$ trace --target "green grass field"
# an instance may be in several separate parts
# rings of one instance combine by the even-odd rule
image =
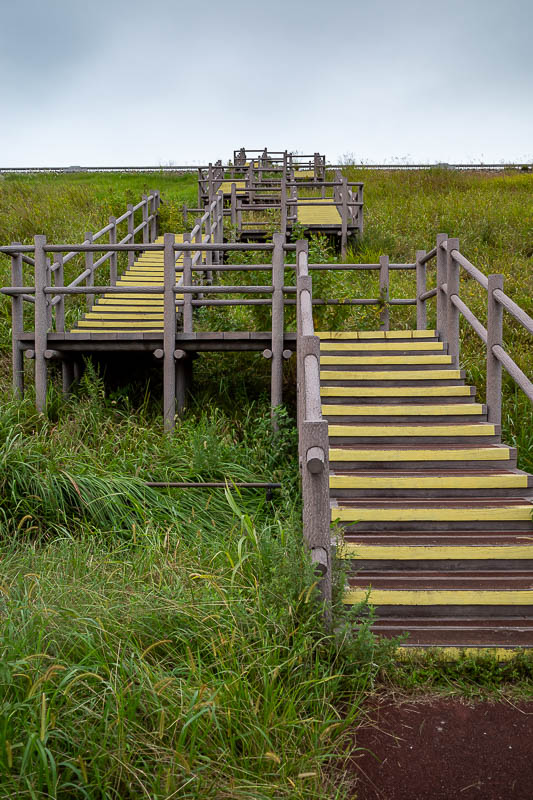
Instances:
[[[2,572],[0,576],[0,798],[116,800],[227,799],[264,800],[344,798],[343,754],[370,693],[387,690],[452,692],[465,695],[531,695],[533,668],[529,657],[502,665],[485,658],[444,665],[436,657],[401,666],[393,661],[391,648],[374,640],[358,608],[346,613],[341,604],[342,574],[335,588],[335,634],[326,634],[315,602],[314,579],[301,539],[292,365],[287,368],[287,408],[281,412],[279,434],[272,434],[268,408],[269,364],[259,355],[206,355],[197,359],[195,400],[171,437],[161,436],[160,376],[155,368],[142,386],[135,382],[109,389],[90,367],[73,396],[65,402],[53,386],[47,418],[34,414],[30,398],[21,405],[10,400],[9,301],[0,300],[0,515]],[[416,248],[432,248],[437,231],[459,236],[463,253],[484,272],[504,272],[507,292],[531,314],[533,285],[532,176],[461,174],[442,170],[395,174],[350,170],[350,177],[365,180],[366,233],[348,258],[373,263],[384,251],[395,261],[412,261]],[[77,242],[154,186],[163,194],[162,230],[182,230],[181,203],[196,203],[195,177],[70,175],[8,178],[0,182],[0,242],[27,241],[43,231],[51,241]],[[506,382],[505,435],[521,447],[521,465],[533,469],[533,415],[529,403]],[[261,491],[149,490],[146,480],[225,480],[282,482],[271,503]],[[315,293],[324,296],[373,296],[376,276],[332,273],[316,276]],[[375,327],[378,309],[338,309],[317,313],[317,326]],[[511,324],[505,329],[508,350],[529,375],[533,372],[530,340]],[[464,329],[464,362],[483,392],[483,351]],[[412,273],[394,277],[393,296],[413,296]],[[466,280],[461,291],[483,321],[482,295]],[[311,242],[311,261],[335,260],[324,240]],[[413,326],[411,310],[392,310],[392,327]],[[265,325],[263,316],[236,312],[231,323]],[[0,257],[0,280],[9,281],[9,260]],[[206,326],[220,317],[210,316],[200,322]]]

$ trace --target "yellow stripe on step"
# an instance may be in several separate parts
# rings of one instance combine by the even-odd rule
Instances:
[[[330,488],[341,489],[422,489],[426,488],[437,489],[487,489],[510,488],[527,488],[528,484],[527,475],[507,473],[497,475],[471,476],[463,474],[452,477],[442,476],[424,476],[416,477],[412,475],[403,477],[359,476],[331,475],[329,481]]]
[[[478,461],[509,460],[511,456],[510,448],[505,447],[489,447],[485,448],[438,449],[388,449],[380,450],[332,448],[329,451],[329,461],[335,461],[440,461],[464,461],[471,460]]]
[[[95,325],[96,320],[87,320],[83,319],[78,321],[77,325],[84,328],[107,327],[116,329],[121,328],[153,328],[154,326],[152,322],[144,321],[122,321],[118,322],[114,321],[98,320],[98,326]],[[161,326],[157,326],[157,330],[162,328],[162,323]]]
[[[163,321],[163,314],[155,314],[137,312],[113,313],[114,312],[106,313],[88,312],[85,316],[85,320],[114,320],[125,321],[129,320],[134,321],[138,320],[159,321]]]
[[[421,396],[425,397],[440,396],[472,396],[470,387],[466,386],[440,386],[388,387],[367,387],[331,386],[321,386],[320,393],[323,397],[338,397],[349,396],[372,397],[394,397]]]
[[[396,381],[405,380],[457,380],[461,379],[461,371],[453,369],[443,370],[433,370],[418,371],[414,370],[374,371],[364,372],[365,371],[331,370],[320,370],[320,378],[323,380],[392,380]]]
[[[429,365],[433,364],[437,365],[452,364],[452,357],[448,355],[414,356],[346,356],[320,356],[320,363],[326,365],[385,365],[389,364],[394,365]]]
[[[358,331],[354,332],[342,331],[322,331],[314,333],[321,339],[379,339],[415,339],[434,338],[437,333],[433,330],[406,330],[404,331],[397,330],[393,331]]]
[[[406,350],[425,350],[429,351],[434,350],[443,350],[444,346],[442,342],[427,342],[423,341],[417,342],[400,342],[394,341],[372,342],[345,342],[341,341],[337,343],[331,342],[322,342],[320,346],[321,352],[337,351],[341,350],[352,351],[350,350],[365,351],[384,350],[392,352]]]
[[[464,560],[480,560],[503,559],[517,560],[533,558],[533,544],[501,546],[374,546],[349,542],[338,547],[336,554],[338,558],[345,559],[357,558],[363,560]]]
[[[508,606],[533,604],[533,590],[438,590],[396,590],[370,589],[369,603],[377,606],[388,605],[420,605],[424,606],[437,605],[503,605]],[[364,601],[367,596],[367,591],[362,588],[346,590],[343,600],[348,604],[355,604]]]
[[[431,647],[425,648],[420,646],[406,647],[408,646],[398,647],[395,652],[399,660],[403,661],[407,661],[412,658],[419,659],[424,659],[430,651],[433,657],[437,654],[439,659],[445,661],[456,661],[465,656],[470,657],[485,657],[489,656],[498,661],[508,661],[520,656],[521,648],[516,648],[511,646],[507,648],[486,646],[444,647],[434,645]],[[379,635],[379,631],[375,632]]]
[[[328,425],[329,436],[354,436],[377,437],[408,436],[490,436],[495,434],[495,426],[490,424],[482,423],[469,424],[429,425],[361,425]]]
[[[382,416],[397,415],[414,416],[453,415],[457,416],[464,415],[483,415],[483,408],[482,404],[471,403],[471,404],[459,403],[451,405],[377,405],[344,405],[338,404],[321,406],[323,415],[352,416]]]
[[[331,508],[331,521],[339,520],[347,522],[376,521],[408,522],[415,521],[508,521],[531,521],[533,506],[530,504],[524,505],[485,507],[419,507],[406,508],[392,507],[355,507],[351,508],[335,506]]]

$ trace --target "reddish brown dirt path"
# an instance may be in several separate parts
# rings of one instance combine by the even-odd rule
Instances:
[[[391,702],[390,698],[377,704],[370,721],[357,731],[355,745],[357,749],[365,748],[366,752],[354,752],[347,765],[354,778],[354,797],[358,800],[533,800],[533,702],[521,703],[508,702],[467,704],[457,699],[431,697],[431,699]]]

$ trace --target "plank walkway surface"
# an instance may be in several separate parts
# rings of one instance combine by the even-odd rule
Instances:
[[[71,333],[95,333],[116,331],[147,332],[163,331],[163,294],[123,293],[108,293],[101,296],[87,313],[72,328]],[[117,281],[117,286],[155,286],[162,285],[164,281],[164,255],[162,251],[141,254]],[[183,234],[176,234],[176,242],[183,242]],[[184,259],[181,253],[176,262],[177,266]],[[155,243],[163,243],[163,236],[156,238]],[[176,294],[176,300],[183,299],[183,294]]]
[[[325,199],[302,198],[302,202],[306,205],[298,205],[297,211],[298,215],[298,223],[305,226],[315,227],[316,226],[334,226],[339,229],[342,223],[342,219],[337,207],[332,200],[325,206]],[[312,203],[316,204],[316,208],[308,204]]]
[[[405,647],[500,647],[533,646],[533,477],[516,468],[516,450],[501,443],[499,426],[487,422],[486,407],[475,401],[475,388],[465,385],[464,372],[454,367],[446,345],[430,330],[321,333],[321,412],[329,424],[331,520],[339,523],[343,535],[336,554],[351,565],[345,601],[352,604],[368,599],[377,608],[376,632],[389,637],[409,633]]]

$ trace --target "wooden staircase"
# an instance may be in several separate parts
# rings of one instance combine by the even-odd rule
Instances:
[[[375,632],[388,637],[408,633],[405,647],[510,648],[533,646],[533,477],[516,468],[516,450],[501,443],[499,427],[487,422],[485,406],[475,401],[475,389],[465,385],[463,370],[457,369],[433,330],[320,333],[320,386],[323,416],[329,425],[331,521],[338,521],[344,532],[336,554],[351,563],[346,603],[358,603],[367,597],[376,610]]]

